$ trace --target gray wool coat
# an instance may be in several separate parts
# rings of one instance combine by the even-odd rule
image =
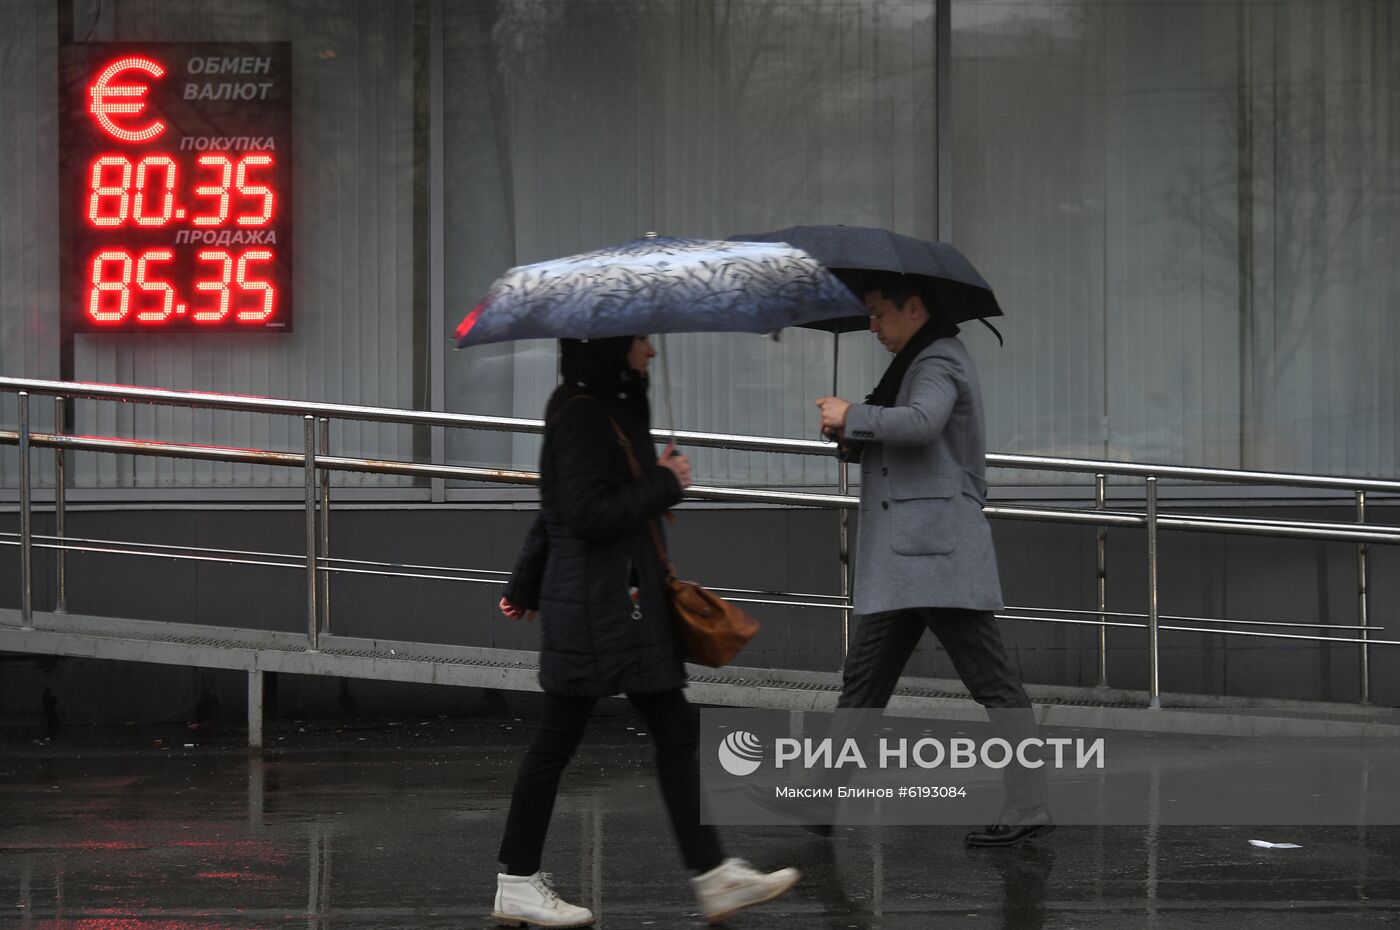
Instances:
[[[983,610],[999,610],[1003,603],[990,527],[981,509],[986,501],[984,417],[980,387],[971,357],[956,337],[935,340],[909,365],[893,408],[861,404],[850,406],[844,428],[848,438],[864,441],[853,604],[859,615],[916,607],[950,607]]]

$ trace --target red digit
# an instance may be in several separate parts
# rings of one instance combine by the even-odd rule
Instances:
[[[236,186],[240,193],[249,197],[258,197],[262,199],[261,213],[241,215],[235,220],[239,226],[266,226],[274,212],[275,196],[271,188],[265,185],[249,185],[247,175],[249,166],[258,167],[271,165],[274,159],[268,155],[251,155],[244,158],[238,165],[236,176]]]
[[[133,264],[130,253],[119,250],[104,250],[95,254],[92,261],[90,278],[91,284],[88,312],[89,319],[99,323],[119,323],[128,316],[130,309],[130,285],[132,280]],[[108,263],[121,263],[121,281],[104,280],[104,269]],[[111,307],[111,302],[102,300],[105,293],[119,293],[116,307]]]
[[[149,279],[147,268],[149,264],[173,261],[173,249],[153,249],[141,254],[136,267],[136,283],[138,288],[147,293],[164,293],[160,309],[137,310],[136,318],[139,323],[159,323],[169,318],[173,313],[175,301],[175,293],[173,288],[167,281]]]
[[[245,291],[261,291],[263,295],[261,310],[241,310],[235,315],[240,323],[260,323],[270,318],[274,312],[275,288],[265,280],[248,279],[247,274],[249,262],[269,262],[272,258],[272,251],[264,249],[253,249],[245,252],[237,261],[236,277],[239,288]]]
[[[133,215],[138,225],[147,227],[162,226],[170,222],[174,213],[174,191],[176,179],[176,163],[172,157],[164,155],[151,155],[144,158],[137,164],[135,174],[135,192]],[[163,169],[165,183],[160,216],[145,216],[143,210],[146,194],[147,173],[151,167]]]
[[[200,166],[211,168],[218,172],[219,180],[217,184],[200,185],[195,188],[195,196],[218,200],[217,211],[208,215],[192,217],[192,223],[196,226],[215,226],[223,224],[229,217],[230,189],[233,176],[233,166],[230,157],[219,155],[200,155],[196,161]]]
[[[91,224],[96,227],[115,227],[126,221],[129,215],[130,191],[132,180],[132,163],[124,157],[115,155],[106,155],[95,159],[91,166],[88,217]],[[108,167],[116,167],[120,169],[121,182],[119,186],[103,184],[103,176]],[[103,215],[102,202],[103,198],[117,198],[115,215]]]
[[[214,291],[220,292],[216,309],[197,309],[193,314],[193,320],[202,323],[216,323],[225,319],[230,310],[230,285],[232,281],[234,261],[229,252],[220,250],[202,250],[197,253],[199,262],[218,263],[222,265],[220,279],[199,281],[195,283],[196,290],[205,292]]]

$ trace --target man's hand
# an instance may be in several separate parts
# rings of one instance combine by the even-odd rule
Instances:
[[[822,434],[834,439],[839,439],[843,436],[847,416],[851,403],[839,397],[829,396],[818,399],[816,403],[820,411],[821,427]]]
[[[537,615],[539,611],[532,610],[526,611],[511,604],[504,596],[499,603],[499,608],[504,615],[511,619],[520,619],[523,617],[529,621],[533,621]]]
[[[684,490],[690,487],[692,480],[692,468],[688,457],[678,452],[673,440],[664,450],[658,462],[660,466],[672,471],[676,478],[680,488]]]

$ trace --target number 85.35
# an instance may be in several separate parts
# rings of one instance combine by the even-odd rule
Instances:
[[[125,322],[133,314],[138,323],[157,324],[184,317],[198,324],[217,324],[226,320],[232,311],[236,323],[255,324],[266,322],[275,312],[276,290],[270,282],[257,276],[259,266],[270,262],[274,255],[270,249],[250,249],[236,255],[226,250],[200,249],[195,257],[198,264],[209,267],[209,276],[194,280],[194,290],[211,297],[195,308],[181,300],[171,282],[163,277],[164,266],[174,261],[175,253],[171,248],[153,248],[135,255],[123,249],[105,249],[93,254],[90,269],[90,288],[86,311],[90,321],[111,325]],[[244,295],[253,295],[251,300],[244,296],[235,310],[233,295],[235,289]]]

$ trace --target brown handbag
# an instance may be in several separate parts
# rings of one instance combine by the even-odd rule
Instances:
[[[728,664],[758,631],[759,622],[745,611],[698,584],[678,579],[673,565],[654,520],[649,520],[648,524],[659,556],[665,569],[667,593],[688,660],[698,664],[717,668]],[[614,431],[627,457],[634,479],[641,479],[641,469],[628,439],[618,423],[610,417]]]

